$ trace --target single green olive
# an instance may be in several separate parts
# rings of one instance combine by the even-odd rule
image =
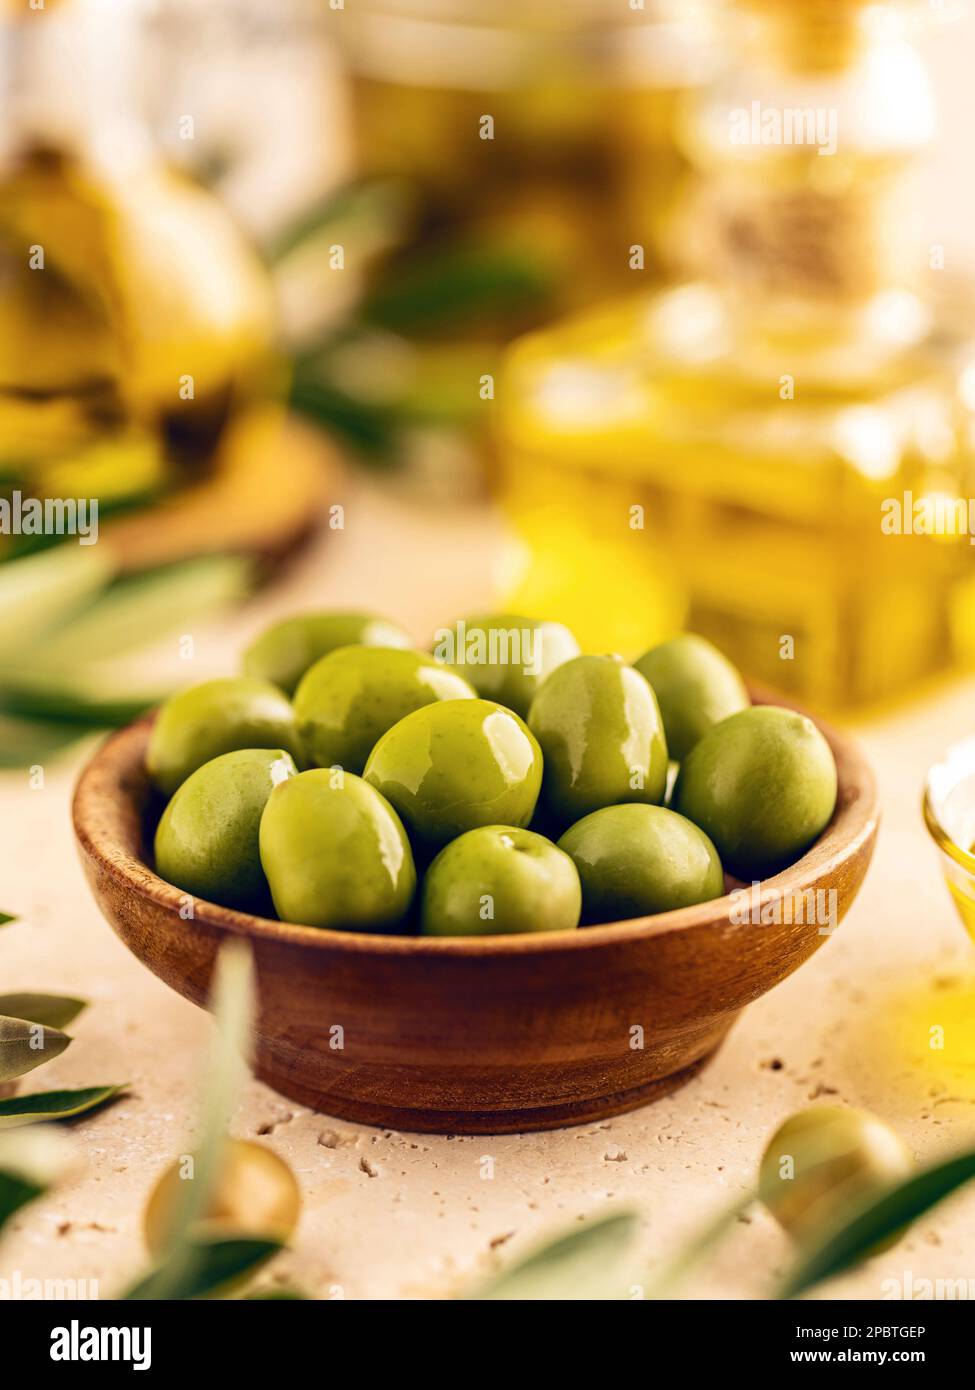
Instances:
[[[390,801],[425,850],[437,849],[464,832],[485,825],[503,824],[526,827],[535,809],[542,781],[542,754],[534,737],[518,715],[494,702],[476,699],[440,702],[423,707],[402,719],[379,739],[368,760],[363,777]]]
[[[459,675],[438,663],[432,656],[409,650],[353,646],[339,648],[320,659],[303,675],[294,698],[295,718],[307,762],[319,766],[339,766],[360,774],[373,747],[383,733],[408,714],[437,700],[474,699],[476,691]]]
[[[224,1157],[215,1187],[192,1229],[195,1235],[204,1238],[252,1237],[286,1242],[294,1232],[301,1209],[301,1196],[293,1171],[273,1150],[252,1141],[228,1138]],[[145,1211],[144,1228],[146,1242],[151,1254],[158,1257],[166,1250],[180,1212],[184,1183],[196,1180],[185,1173],[185,1159],[177,1159],[167,1167],[154,1188]]]
[[[665,790],[668,756],[660,712],[652,689],[644,677],[615,655],[581,655],[559,666],[541,686],[532,703],[528,722],[542,749],[545,761],[544,802],[553,820],[563,827],[598,809],[621,802],[660,803]]]
[[[245,749],[223,754],[198,767],[177,789],[163,813],[155,835],[155,863],[160,877],[195,896],[242,910],[266,914],[272,903],[259,858],[259,827],[264,808],[275,786],[298,772],[290,755],[282,749]]]
[[[438,853],[425,876],[422,892],[421,929],[427,935],[453,936],[495,935],[572,929],[578,926],[581,908],[580,878],[570,857],[542,836],[515,826],[496,825],[480,827],[462,834]]]
[[[255,639],[245,651],[242,664],[245,674],[270,680],[291,696],[306,671],[322,656],[333,650],[350,645],[407,649],[413,645],[409,635],[394,622],[368,613],[324,611],[301,614],[275,622]]]
[[[563,624],[509,614],[498,614],[461,619],[450,628],[438,632],[433,652],[438,659],[450,664],[468,679],[482,697],[498,702],[526,719],[533,698],[542,682],[560,665],[579,654],[580,648],[573,634]]]
[[[724,890],[722,867],[714,845],[696,825],[664,807],[630,803],[599,809],[574,824],[557,843],[573,859],[581,879],[585,920],[590,923],[622,920],[685,907],[721,896]]]
[[[399,817],[383,796],[357,776],[341,770],[312,769],[277,786],[266,804],[259,831],[260,857],[278,915],[284,921],[318,927],[371,931],[392,930],[402,921],[410,907],[416,883],[412,852]]]
[[[147,772],[158,787],[169,797],[192,772],[218,755],[240,749],[283,749],[300,759],[300,747],[291,704],[279,688],[263,679],[242,676],[209,680],[172,695],[163,703],[151,731],[146,757]]]
[[[744,880],[757,880],[777,872],[798,858],[819,836],[833,815],[837,790],[836,765],[828,743],[810,718],[788,709],[774,706],[756,706],[732,715],[712,728],[696,744],[682,764],[671,800],[673,807],[701,827],[715,843],[725,868]]]
[[[792,1115],[775,1131],[760,1162],[759,1197],[790,1236],[802,1243],[842,1223],[886,1189],[909,1176],[915,1161],[898,1134],[876,1116],[864,1111],[832,1105],[816,1105]],[[899,1233],[876,1247],[876,1251],[890,1247],[899,1237]]]
[[[634,665],[651,684],[660,707],[670,759],[681,761],[712,725],[749,706],[749,697],[741,675],[720,651],[705,639],[695,634],[683,634],[648,650]]]

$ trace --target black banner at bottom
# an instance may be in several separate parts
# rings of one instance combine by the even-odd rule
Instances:
[[[621,1309],[618,1324],[610,1307],[591,1308],[583,1322],[576,1311],[567,1329],[557,1305],[551,1305],[552,1331],[545,1331],[548,1319],[537,1303],[531,1309],[530,1338],[519,1336],[519,1367],[529,1344],[536,1349],[539,1365],[551,1371],[564,1356],[577,1357],[581,1341],[606,1358],[608,1375],[625,1348],[625,1363],[632,1368],[634,1356],[664,1355],[669,1374],[733,1369],[739,1371],[867,1365],[889,1368],[950,1367],[965,1363],[973,1325],[969,1306],[955,1302],[854,1303],[842,1302],[652,1302]],[[252,1378],[266,1371],[279,1382],[287,1365],[306,1375],[313,1346],[323,1357],[320,1370],[326,1374],[338,1353],[346,1364],[354,1354],[343,1332],[376,1327],[375,1318],[389,1319],[391,1307],[348,1302],[44,1303],[0,1303],[0,1328],[21,1372],[47,1367],[67,1378],[81,1372],[180,1375],[191,1365],[205,1375],[217,1368],[223,1378],[239,1369]],[[465,1332],[468,1346],[482,1327],[491,1335],[476,1357],[479,1370],[501,1344],[498,1337],[510,1314],[512,1331],[519,1333],[520,1313],[503,1314],[495,1304],[487,1317],[475,1304],[436,1303],[437,1331],[424,1330],[425,1305],[411,1302],[401,1310],[410,1320],[401,1347],[418,1374],[426,1357],[416,1360],[420,1346],[428,1346],[433,1373],[458,1330]],[[376,1370],[375,1344],[367,1340],[364,1373]],[[638,1353],[631,1339],[635,1333],[654,1337]],[[615,1350],[606,1341],[605,1328],[624,1338]],[[383,1321],[383,1344],[391,1349],[394,1332]],[[458,1375],[462,1371],[456,1346],[450,1358]],[[598,1315],[600,1337],[588,1319]]]

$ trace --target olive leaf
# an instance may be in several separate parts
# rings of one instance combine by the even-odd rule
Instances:
[[[199,1238],[188,1241],[186,1247],[193,1257],[183,1262],[180,1278],[173,1278],[172,1261],[165,1262],[129,1289],[124,1298],[131,1301],[158,1300],[181,1300],[207,1297],[218,1293],[230,1283],[253,1274],[282,1248],[280,1242],[269,1238],[247,1237],[227,1237],[216,1239]]]
[[[100,587],[93,598],[70,566],[46,578],[40,596],[46,619],[39,642],[37,625],[0,627],[0,766],[22,766],[45,761],[91,731],[128,722],[159,702],[169,691],[147,684],[127,653],[146,644],[176,621],[221,610],[247,593],[252,577],[252,562],[243,556],[215,555],[171,564]],[[5,571],[16,570],[28,561],[16,561],[0,568],[0,597],[4,589]],[[30,557],[30,565],[47,559],[46,555]],[[36,605],[24,604],[26,614],[33,615]]]
[[[71,1163],[71,1145],[64,1136],[45,1129],[31,1127],[14,1134],[0,1134],[0,1228],[22,1206],[40,1196],[64,1175]]]
[[[501,1301],[609,1300],[623,1298],[625,1286],[623,1257],[633,1237],[637,1222],[636,1212],[621,1211],[586,1224],[545,1244],[470,1295],[470,1299]]]
[[[294,252],[328,234],[331,242],[348,244],[350,231],[360,254],[371,254],[388,246],[400,235],[407,217],[411,198],[408,186],[400,180],[374,178],[350,181],[331,192],[288,226],[266,250],[266,257],[272,265],[279,263]]]
[[[0,912],[0,927],[7,925],[16,921],[17,917],[14,915]]]
[[[39,1122],[71,1119],[102,1105],[125,1089],[123,1084],[36,1093],[0,1100],[0,1131]]]
[[[112,573],[112,562],[103,547],[77,547],[65,545],[8,561],[0,567],[0,650],[5,652],[27,643],[36,646],[43,631],[59,620],[66,621],[108,583]]]
[[[21,1207],[41,1196],[45,1190],[45,1185],[23,1174],[8,1172],[0,1164],[0,1228]]]
[[[45,671],[67,671],[79,665],[87,666],[144,645],[159,632],[197,616],[234,603],[246,594],[251,584],[252,566],[246,556],[214,555],[172,563],[116,582],[79,614],[57,628],[45,641],[38,658]]]
[[[808,1243],[782,1284],[778,1297],[787,1299],[797,1297],[815,1285],[842,1272],[870,1254],[877,1244],[902,1232],[905,1227],[964,1184],[975,1178],[975,1150],[970,1150],[916,1173],[859,1209],[856,1215],[840,1227],[828,1230],[821,1241],[810,1248]]]
[[[685,1279],[721,1241],[742,1215],[757,1198],[757,1194],[750,1192],[722,1211],[670,1260],[645,1283],[643,1297],[647,1300],[674,1298],[678,1289]]]
[[[67,1048],[72,1039],[59,1030],[16,1017],[0,1016],[0,1081],[8,1081],[23,1075],[59,1055]]]
[[[488,246],[439,247],[415,256],[402,265],[386,272],[366,297],[360,309],[362,319],[369,324],[401,332],[439,330],[470,321],[483,312],[502,313],[525,306],[535,306],[555,288],[552,268],[531,252],[515,248]]]
[[[142,1292],[146,1285],[140,1284],[128,1297],[153,1299],[196,1296],[176,1291],[198,1286],[210,1244],[193,1236],[193,1228],[205,1212],[219,1179],[227,1142],[227,1128],[248,1063],[254,1007],[253,963],[250,949],[240,941],[230,941],[220,950],[215,967],[211,995],[216,1027],[215,1037],[204,1085],[200,1114],[200,1133],[194,1152],[193,1178],[182,1182],[160,1265],[150,1277],[152,1292]]]
[[[400,422],[395,409],[387,405],[379,406],[363,402],[319,375],[314,364],[299,364],[295,368],[291,386],[290,403],[293,409],[305,415],[317,424],[336,431],[351,445],[364,455],[376,460],[384,460],[395,453]]]
[[[91,730],[79,723],[56,723],[9,716],[0,712],[0,768],[19,768],[48,763],[64,752]]]
[[[113,674],[95,670],[76,671],[70,676],[33,670],[30,674],[10,672],[0,666],[0,711],[21,721],[42,721],[34,740],[43,739],[55,750],[76,740],[85,734],[130,722],[161,701],[170,692],[156,686],[132,690],[121,688]],[[109,685],[114,692],[106,697],[99,689],[104,684]],[[23,765],[25,760],[22,750],[15,765]],[[42,745],[38,750],[38,756],[45,751]]]
[[[61,1029],[71,1022],[86,1006],[87,1001],[67,996],[61,996],[38,993],[0,994],[0,1014],[41,1024],[52,1028]]]

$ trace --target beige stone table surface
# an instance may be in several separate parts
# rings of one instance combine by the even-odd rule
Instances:
[[[918,812],[924,771],[948,742],[974,730],[975,680],[952,681],[897,713],[858,729],[879,777],[884,818],[875,859],[860,897],[840,930],[800,971],[746,1011],[712,1066],[678,1093],[622,1118],[553,1133],[493,1138],[433,1137],[373,1130],[306,1110],[252,1081],[235,1116],[234,1133],[268,1144],[294,1166],[305,1207],[293,1248],[269,1267],[265,1280],[293,1280],[318,1297],[403,1298],[448,1296],[558,1227],[623,1204],[640,1208],[645,1259],[653,1265],[752,1182],[765,1137],[786,1114],[820,1098],[868,1107],[893,1122],[922,1160],[975,1140],[975,951],[954,914]],[[0,775],[0,907],[22,919],[0,932],[0,988],[77,993],[92,1003],[71,1029],[76,1039],[64,1055],[26,1079],[24,1090],[127,1081],[128,1097],[70,1129],[80,1164],[76,1176],[13,1219],[0,1244],[0,1277],[94,1279],[108,1298],[144,1266],[140,1213],[156,1175],[192,1141],[194,1083],[211,1026],[206,1016],[150,976],[104,925],[88,893],[75,855],[68,817],[69,793],[85,749],[44,769],[44,786],[31,789],[23,772]],[[280,585],[238,616],[195,632],[195,658],[178,672],[186,682],[228,669],[243,641],[273,614],[317,602],[373,606],[405,621],[419,639],[451,615],[488,602],[505,551],[499,523],[482,509],[423,508],[361,482],[346,495],[346,530],[329,533]],[[829,1288],[838,1296],[880,1298],[889,1279],[975,1279],[975,1187],[937,1208],[896,1247]],[[789,1255],[785,1238],[760,1210],[735,1228],[721,1253],[687,1288],[696,1297],[765,1295]],[[929,1030],[942,1026],[946,1046],[932,1051]]]

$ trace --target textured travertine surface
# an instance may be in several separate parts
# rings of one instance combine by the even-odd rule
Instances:
[[[879,780],[885,818],[876,855],[861,896],[838,934],[797,974],[745,1012],[716,1061],[685,1089],[653,1106],[604,1124],[546,1134],[492,1138],[443,1138],[376,1131],[306,1111],[255,1082],[249,1086],[235,1120],[234,1133],[269,1144],[294,1167],[304,1192],[304,1213],[293,1248],[270,1267],[265,1280],[289,1280],[324,1298],[448,1296],[555,1228],[619,1204],[641,1208],[646,1261],[655,1264],[751,1182],[766,1137],[785,1115],[819,1097],[871,1108],[894,1124],[923,1160],[975,1139],[975,950],[956,919],[920,818],[919,797],[925,771],[949,741],[973,731],[975,681],[958,679],[893,715],[859,726]],[[82,750],[45,769],[44,788],[31,790],[23,772],[0,776],[0,907],[23,919],[0,932],[0,988],[79,993],[92,1003],[70,1030],[77,1039],[64,1055],[24,1080],[23,1090],[128,1080],[128,1098],[72,1128],[80,1164],[76,1177],[16,1217],[0,1244],[0,1277],[96,1279],[108,1298],[144,1266],[140,1211],[157,1174],[192,1139],[194,1087],[210,1025],[204,1015],[172,993],[131,958],[97,914],[76,861],[68,817],[69,794]],[[504,547],[499,526],[482,512],[425,512],[361,486],[346,496],[346,532],[332,533],[276,590],[231,623],[196,633],[196,658],[178,669],[186,683],[229,668],[246,637],[276,612],[322,603],[376,607],[405,622],[419,639],[448,617],[488,602]],[[831,1296],[882,1297],[885,1278],[975,1279],[975,1193],[972,1188],[937,1209],[896,1247],[829,1289]],[[784,1265],[789,1247],[770,1218],[760,1211],[738,1225],[719,1257],[687,1290],[705,1297],[762,1295]],[[929,1029],[944,1027],[944,1050],[931,1049]],[[484,1155],[493,1157],[494,1178],[482,1178]]]

